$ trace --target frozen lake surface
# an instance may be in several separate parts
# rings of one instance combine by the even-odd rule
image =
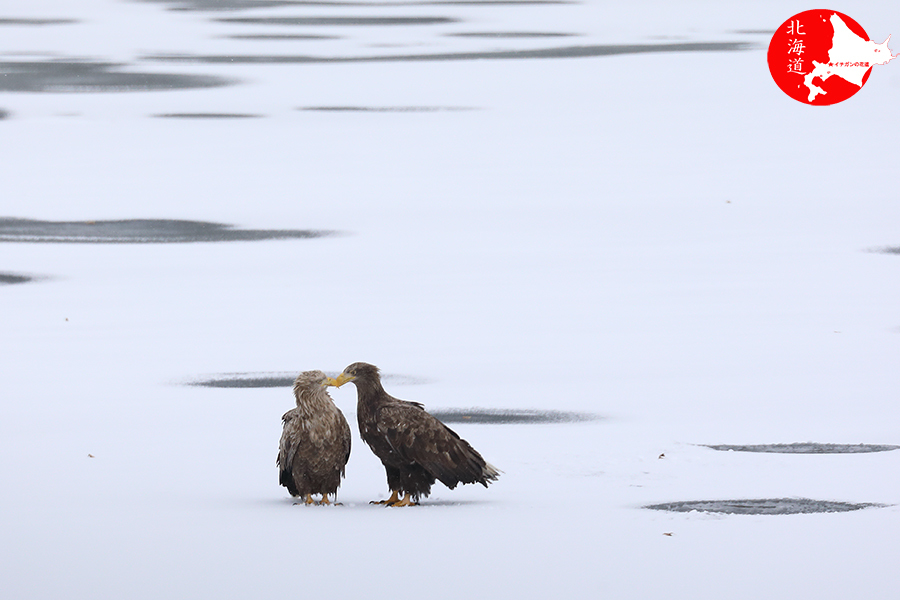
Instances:
[[[773,2],[425,1],[332,2],[225,0],[39,0],[0,9],[0,331],[3,341],[0,365],[1,587],[10,598],[263,598],[292,596],[745,599],[800,597],[894,599],[899,525],[900,244],[898,188],[900,66],[876,67],[863,90],[832,107],[808,107],[786,97],[770,78],[765,51],[775,26],[806,7]],[[423,403],[504,472],[492,486],[436,487],[419,508],[393,509],[368,504],[388,496],[383,468],[356,434],[337,508],[297,506],[278,483],[275,460],[283,413],[294,405],[289,382],[302,369],[336,373],[356,360],[381,366],[389,394]],[[856,4],[851,14],[877,42],[900,32],[900,5],[875,0]],[[355,390],[331,391],[355,431]]]

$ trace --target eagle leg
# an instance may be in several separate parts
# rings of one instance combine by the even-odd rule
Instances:
[[[304,504],[308,505],[313,504],[315,504],[315,501],[313,499],[311,494],[306,494],[304,500]]]
[[[325,505],[330,505],[331,503],[328,498],[327,494],[323,493],[321,501],[316,504]]]
[[[401,500],[396,501],[392,503],[388,503],[388,506],[398,507],[413,506],[417,506],[419,503],[412,501],[410,494],[407,492]]]
[[[375,501],[371,501],[370,504],[381,504],[392,505],[400,500],[399,494],[399,490],[392,490],[392,495],[387,500]]]

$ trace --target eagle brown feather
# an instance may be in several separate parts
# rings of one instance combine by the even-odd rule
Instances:
[[[323,502],[327,500],[327,495],[336,495],[349,458],[351,442],[351,433],[348,423],[327,392],[325,374],[320,371],[305,371],[296,378],[293,389],[297,406],[283,415],[283,432],[280,440],[277,461],[279,469],[279,483],[287,488],[291,495],[309,498],[310,494],[321,494]]]
[[[382,387],[378,367],[365,363],[354,363],[346,368],[338,380],[351,381],[356,385],[358,396],[357,415],[360,432],[363,439],[385,467],[389,487],[393,491],[409,494],[414,501],[429,495],[432,486],[437,479],[452,490],[459,484],[480,483],[486,487],[499,476],[499,471],[491,465],[465,440],[425,410],[422,404],[400,400],[389,395]]]

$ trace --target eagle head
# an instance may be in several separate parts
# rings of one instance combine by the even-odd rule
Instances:
[[[315,370],[311,371],[305,371],[300,373],[295,380],[293,385],[295,394],[301,391],[313,391],[320,388],[325,389],[329,380],[323,371]]]

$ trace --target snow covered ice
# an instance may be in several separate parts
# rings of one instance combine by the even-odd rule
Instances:
[[[799,9],[774,2],[373,3],[339,4],[195,0],[44,2],[6,4],[0,14],[0,217],[55,223],[191,222],[237,231],[329,232],[333,235],[164,243],[0,240],[0,475],[0,587],[9,598],[269,598],[289,596],[752,599],[789,597],[893,599],[896,589],[900,451],[810,454],[717,451],[709,445],[899,445],[900,254],[898,159],[900,68],[876,67],[863,90],[842,105],[809,108],[785,96],[770,78],[765,51],[773,28]],[[453,419],[452,427],[504,473],[492,486],[436,487],[418,509],[387,509],[367,502],[388,496],[382,466],[356,436],[338,507],[297,507],[278,484],[275,463],[282,413],[294,404],[289,387],[191,385],[237,373],[262,382],[313,368],[335,373],[356,360],[383,368],[387,392],[445,415],[590,415],[591,419]],[[648,510],[647,505],[804,498],[862,510],[805,514],[732,514]],[[900,11],[895,2],[860,2],[850,13],[876,41],[898,32]],[[331,391],[352,426],[355,419],[355,390]]]

